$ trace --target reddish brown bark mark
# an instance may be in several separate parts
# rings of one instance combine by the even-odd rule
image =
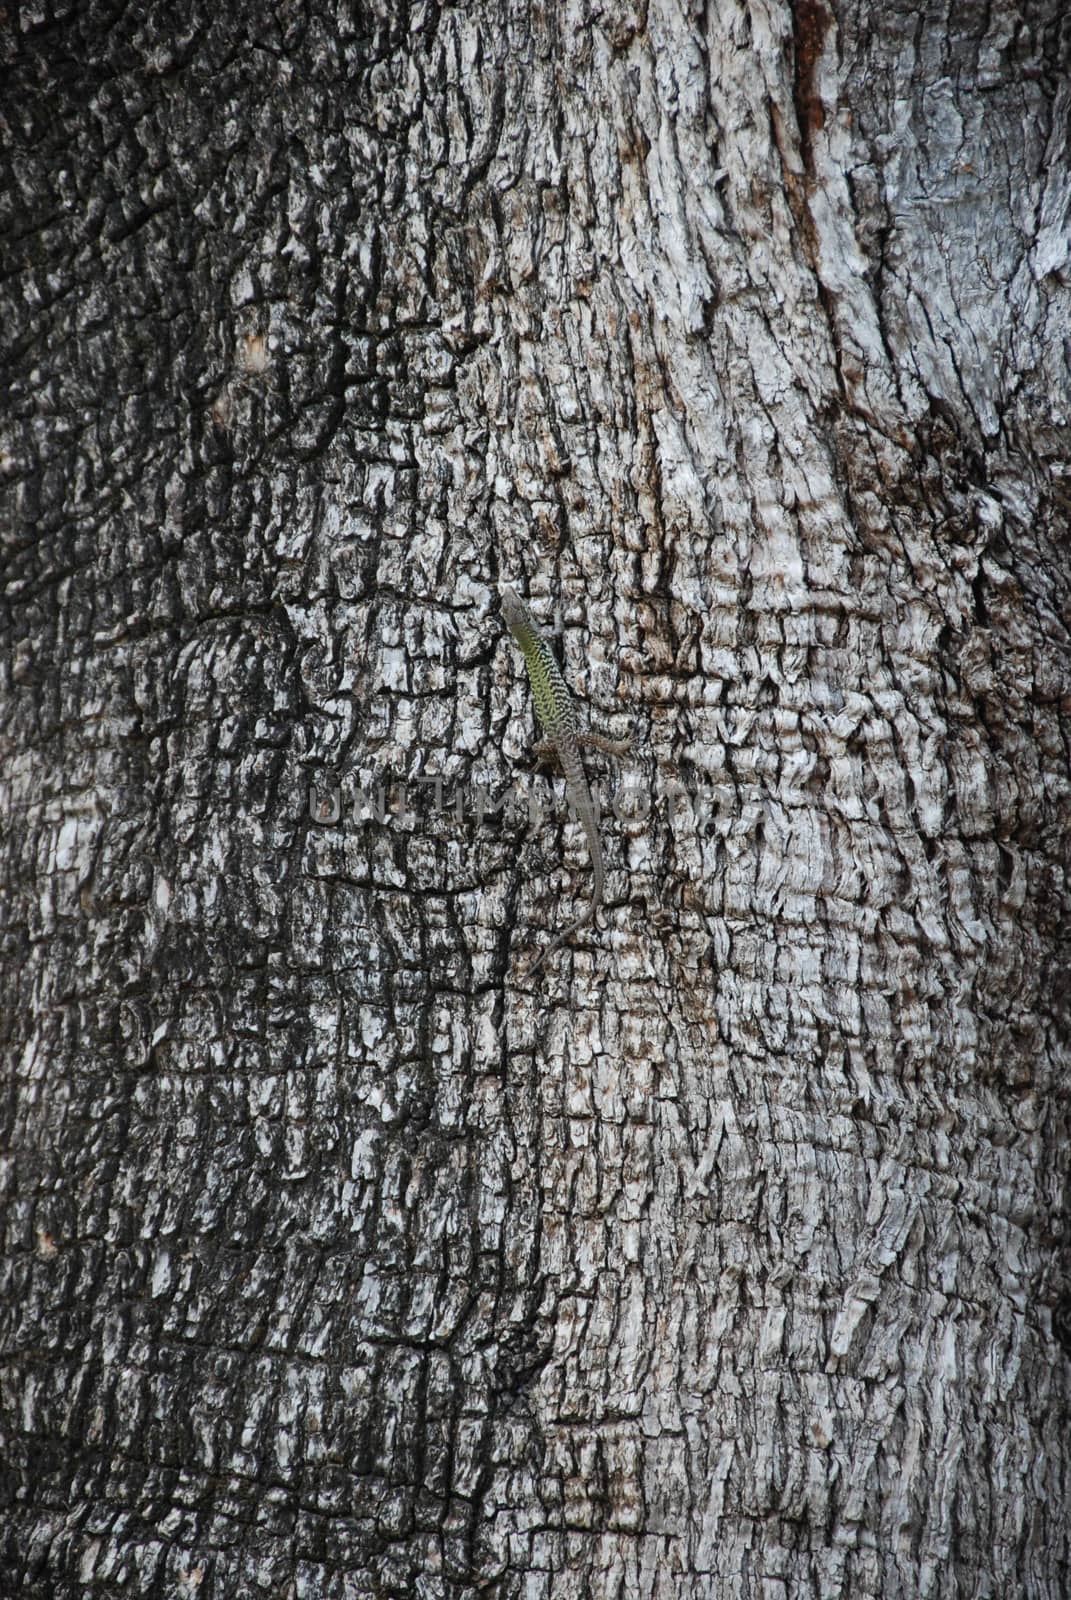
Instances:
[[[813,172],[812,135],[824,128],[824,107],[815,86],[815,68],[821,54],[831,21],[830,14],[820,0],[795,0],[793,7],[795,58],[794,98],[799,126],[801,153],[807,173]]]

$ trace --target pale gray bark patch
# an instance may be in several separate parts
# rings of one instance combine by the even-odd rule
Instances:
[[[3,345],[0,858],[4,1056],[0,1572],[25,1596],[589,1597],[1066,1595],[1068,1559],[1068,370],[1068,29],[1062,6],[632,5],[457,9],[380,4],[331,8],[27,6],[5,19],[0,121]],[[502,577],[563,623],[564,670],[601,731],[634,736],[629,779],[688,791],[635,821],[604,810],[607,906],[526,995],[517,976],[589,892],[579,832],[556,809],[472,808],[473,786],[549,794],[528,768],[530,701],[492,599]],[[309,786],[341,795],[337,821],[310,816]]]

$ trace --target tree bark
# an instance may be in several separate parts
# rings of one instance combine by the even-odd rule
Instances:
[[[4,1046],[0,1576],[26,1597],[705,1597],[1065,1596],[1069,1591],[1068,899],[1070,36],[1064,4],[717,4],[138,6],[40,0],[0,23],[0,311],[4,343],[1,888]],[[522,974],[590,892],[582,835],[530,762],[531,698],[497,611],[496,583],[517,584],[544,623],[561,613],[565,674],[600,731],[633,736],[617,811],[601,767],[607,905],[527,986]]]

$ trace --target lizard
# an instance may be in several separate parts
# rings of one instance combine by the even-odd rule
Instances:
[[[563,945],[570,936],[593,921],[604,896],[605,872],[596,819],[595,808],[581,753],[582,744],[621,755],[629,746],[578,730],[574,702],[547,639],[516,591],[506,585],[500,586],[502,615],[524,658],[538,717],[547,737],[544,745],[535,747],[541,757],[552,752],[564,774],[567,799],[583,826],[590,854],[593,875],[591,899],[583,913],[546,947],[525,976],[533,977],[547,958]]]

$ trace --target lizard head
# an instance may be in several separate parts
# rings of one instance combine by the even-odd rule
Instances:
[[[525,624],[528,619],[526,607],[514,589],[504,584],[499,588],[502,613],[507,626],[514,632]]]

